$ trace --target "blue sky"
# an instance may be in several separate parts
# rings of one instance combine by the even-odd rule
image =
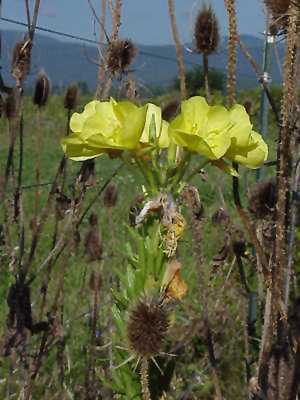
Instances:
[[[167,0],[123,0],[121,35],[141,44],[168,44],[172,43],[167,5]],[[38,21],[38,25],[93,39],[95,30],[93,17],[86,0],[41,0],[41,10]],[[240,33],[250,34],[260,36],[264,29],[265,19],[263,0],[236,0],[238,12],[238,23]],[[182,40],[186,42],[191,42],[194,17],[202,3],[202,0],[175,0],[177,20]],[[24,0],[3,0],[3,8],[2,13],[3,17],[25,21],[24,9]],[[218,17],[222,33],[226,32],[227,22],[226,13],[224,7],[224,0],[210,0]],[[2,22],[2,29],[16,29],[14,25]],[[100,9],[101,0],[92,0],[95,7]]]

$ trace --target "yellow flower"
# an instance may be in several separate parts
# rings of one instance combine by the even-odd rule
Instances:
[[[228,132],[231,126],[229,112],[222,106],[209,106],[203,97],[196,96],[182,102],[181,109],[181,113],[170,123],[170,135],[173,137],[176,144],[184,147],[193,152],[196,152],[212,160],[220,159],[226,152],[230,146],[231,142],[230,136]]]
[[[62,146],[67,156],[72,159],[80,161],[95,157],[111,150],[134,150],[138,148],[142,132],[144,128],[146,115],[146,106],[139,107],[127,101],[116,102],[112,99],[109,101],[93,101],[87,104],[81,114],[77,113],[73,113],[70,123],[70,127],[73,132],[70,136],[62,140]]]
[[[225,155],[227,159],[231,160],[244,165],[249,168],[256,168],[262,165],[266,161],[268,154],[268,147],[260,134],[252,130],[252,125],[248,115],[244,107],[237,104],[230,111],[231,127],[229,131],[231,140],[231,144]]]
[[[170,142],[168,131],[169,126],[168,122],[167,122],[162,119],[162,115],[161,108],[151,103],[147,103],[147,111],[145,124],[143,132],[141,138],[141,143],[147,144],[151,144],[159,147],[160,148],[166,148],[169,146]]]

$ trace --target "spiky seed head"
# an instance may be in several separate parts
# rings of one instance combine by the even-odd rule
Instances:
[[[115,40],[110,43],[107,50],[107,67],[112,75],[118,74],[122,74],[129,66],[133,62],[134,56],[135,58],[137,52],[136,48],[130,40]]]
[[[113,208],[116,204],[118,199],[118,189],[116,184],[112,183],[111,183],[106,187],[106,191],[105,189],[103,200],[105,207],[109,208]]]
[[[256,183],[250,191],[249,196],[249,208],[256,218],[264,218],[272,213],[275,206],[276,198],[276,190],[275,183],[271,180],[265,180],[260,182]]]
[[[194,38],[196,51],[201,54],[205,54],[208,55],[216,51],[220,41],[218,20],[211,6],[204,5],[197,15],[194,31]]]
[[[50,90],[50,82],[48,77],[44,72],[40,72],[36,80],[33,97],[33,103],[39,107],[39,108],[45,106],[47,102],[49,96]]]
[[[30,39],[24,40],[17,42],[15,45],[12,56],[11,71],[12,76],[16,81],[17,86],[20,86],[25,80],[29,72],[30,68],[31,56],[32,43]]]
[[[140,357],[150,358],[156,355],[162,350],[164,341],[169,328],[169,320],[168,313],[166,309],[159,300],[152,298],[144,298],[140,300],[130,312],[127,327],[127,335],[131,349]]]
[[[7,97],[4,106],[4,112],[7,119],[10,120],[16,117],[17,109],[17,100],[15,91],[12,91]]]
[[[180,108],[180,101],[177,99],[175,99],[170,101],[163,107],[162,112],[162,118],[167,121],[169,121],[173,119],[178,113]]]
[[[286,14],[291,3],[291,0],[265,0],[265,2],[266,6],[273,15],[273,16],[278,17],[284,15],[282,14]]]
[[[77,85],[76,84],[72,84],[70,85],[69,85],[65,94],[64,101],[64,107],[69,110],[71,110],[75,109],[78,101],[79,94],[79,90]]]

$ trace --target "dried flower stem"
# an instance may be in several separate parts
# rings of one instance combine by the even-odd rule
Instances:
[[[235,5],[235,0],[224,0],[228,15],[229,29],[228,52],[228,75],[227,79],[228,101],[229,106],[232,106],[236,101],[236,75],[237,53],[237,42],[238,38]]]
[[[151,396],[149,388],[149,377],[148,373],[149,365],[148,359],[145,357],[143,357],[141,361],[140,377],[141,377],[142,396],[143,400],[151,400]]]
[[[287,30],[287,45],[286,56],[284,66],[284,90],[282,104],[282,128],[280,134],[280,139],[278,147],[278,155],[279,161],[277,173],[277,192],[276,215],[275,260],[276,269],[273,278],[276,301],[283,301],[284,297],[284,291],[286,275],[287,259],[287,236],[288,232],[287,227],[287,216],[286,211],[288,210],[290,182],[290,150],[292,132],[291,127],[292,123],[291,119],[294,111],[296,94],[295,91],[296,86],[295,81],[295,53],[297,34],[297,13],[296,6],[291,5],[289,11],[289,22]]]
[[[180,86],[181,98],[182,100],[186,98],[187,94],[186,86],[185,73],[185,69],[183,55],[182,47],[177,26],[175,13],[174,6],[174,0],[168,0],[168,6],[171,25],[173,37],[175,43],[177,60],[179,75]]]
[[[101,96],[101,92],[103,83],[105,76],[105,62],[106,61],[102,60],[99,65],[97,77],[97,82],[96,87],[95,98],[99,100]],[[104,33],[106,18],[106,0],[102,0],[101,3],[101,12],[99,28],[100,29],[99,40],[99,46],[102,46],[101,45],[104,40],[105,32]]]
[[[204,53],[203,56],[203,65],[204,83],[205,93],[206,99],[209,104],[211,103],[211,98],[209,84],[209,64],[208,55]]]

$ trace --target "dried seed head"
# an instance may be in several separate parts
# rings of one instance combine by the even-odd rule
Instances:
[[[28,74],[30,69],[31,55],[32,43],[30,39],[24,40],[17,42],[14,48],[13,52],[11,68],[11,73],[15,80],[16,80],[17,86],[21,86],[25,80]]]
[[[129,66],[132,62],[137,52],[136,48],[130,40],[115,40],[109,44],[107,51],[107,67],[112,75],[118,74],[122,74]]]
[[[4,112],[6,116],[7,119],[10,120],[16,117],[17,109],[17,100],[15,91],[12,91],[7,97],[4,106]]]
[[[170,101],[163,107],[162,112],[162,118],[167,121],[169,121],[173,119],[178,113],[180,108],[180,101],[176,99]]]
[[[71,84],[67,89],[64,99],[64,107],[69,110],[71,110],[75,109],[78,101],[79,94],[79,90],[77,85],[75,84]]]
[[[265,0],[265,2],[266,6],[273,15],[273,16],[278,17],[284,15],[282,14],[286,14],[291,3],[291,0]]]
[[[220,38],[219,33],[219,27],[217,18],[211,6],[204,5],[202,9],[199,12],[196,21],[194,31],[194,37],[196,52],[201,53],[208,55],[216,51],[219,43]]]
[[[249,208],[256,218],[263,218],[271,214],[275,206],[276,194],[276,188],[274,182],[271,180],[265,180],[258,183],[254,185],[249,194]]]
[[[115,206],[118,199],[118,189],[115,183],[110,183],[105,190],[103,200],[105,207],[109,208],[113,208]]]
[[[138,356],[150,358],[158,354],[162,349],[169,325],[169,321],[168,314],[164,306],[160,302],[155,299],[148,299],[144,298],[139,300],[136,306],[130,311],[127,329],[128,340],[132,349]]]
[[[41,72],[38,76],[35,85],[34,93],[33,98],[33,103],[39,107],[42,107],[46,105],[49,96],[50,90],[50,83],[49,79],[45,73]]]

